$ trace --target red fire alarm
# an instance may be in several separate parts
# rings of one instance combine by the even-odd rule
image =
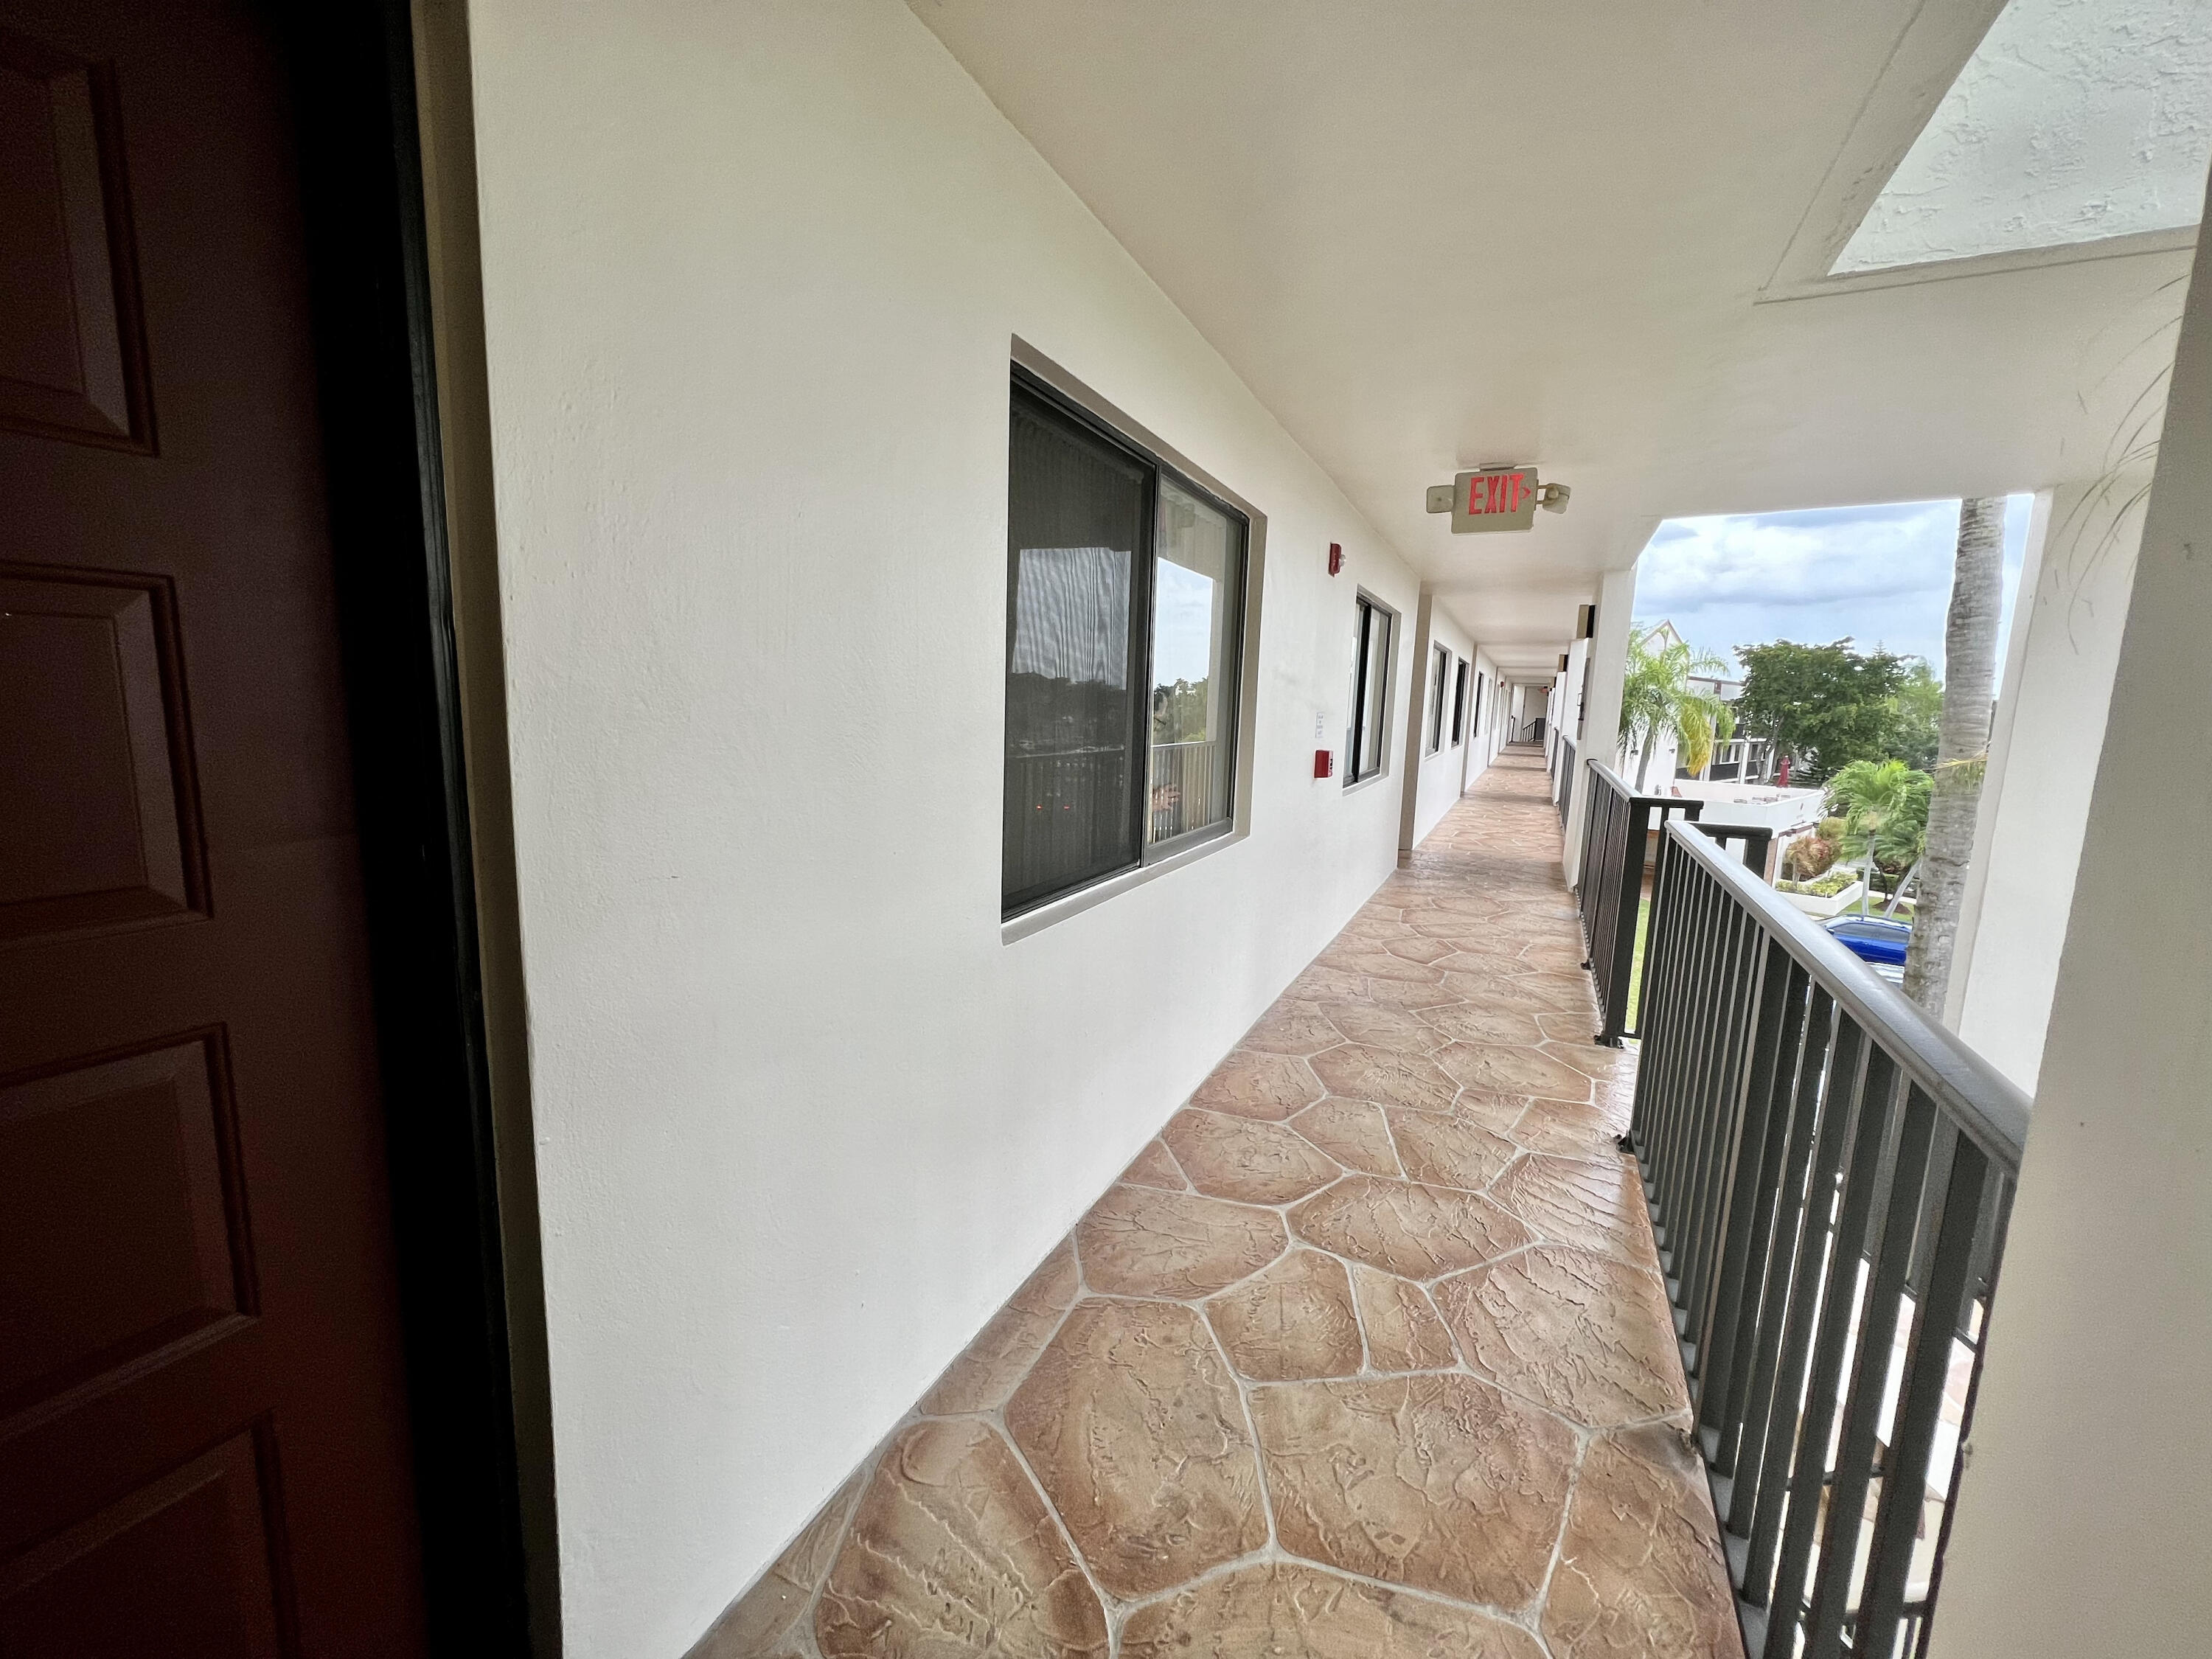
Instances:
[[[1315,779],[1327,779],[1334,775],[1334,752],[1324,749],[1315,750],[1314,775]]]
[[[1332,543],[1329,546],[1328,563],[1328,572],[1332,576],[1340,574],[1344,564],[1344,555],[1340,544]]]

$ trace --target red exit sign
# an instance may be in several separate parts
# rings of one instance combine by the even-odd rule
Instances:
[[[1535,494],[1535,481],[1532,471],[1523,469],[1507,471],[1480,471],[1465,476],[1465,503],[1461,511],[1468,518],[1522,513],[1525,504],[1533,504]]]
[[[1457,474],[1451,486],[1435,486],[1428,491],[1428,510],[1433,513],[1449,512],[1454,533],[1530,530],[1534,514],[1542,497],[1536,469],[1528,465],[1494,465]]]

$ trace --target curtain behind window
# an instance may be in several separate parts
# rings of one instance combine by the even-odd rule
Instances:
[[[1010,449],[1009,560],[1003,904],[1011,912],[1139,861],[1142,833],[1133,790],[1144,763],[1143,631],[1149,544],[1150,477],[1138,463],[1034,398],[1018,392],[1013,399]]]

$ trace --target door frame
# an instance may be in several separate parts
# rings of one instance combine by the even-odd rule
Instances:
[[[433,1653],[552,1657],[558,1625],[541,1619],[532,1650],[531,1570],[542,1602],[552,1581],[550,1516],[526,1518],[516,1397],[519,1358],[510,1339],[509,1298],[521,1293],[542,1312],[541,1287],[511,1285],[504,1246],[448,529],[411,21],[406,0],[326,0],[319,6],[283,9],[279,35],[290,60],[339,617],[364,880],[429,1642]],[[531,1425],[538,1485],[550,1489],[550,1425]],[[543,1332],[527,1310],[518,1328]]]

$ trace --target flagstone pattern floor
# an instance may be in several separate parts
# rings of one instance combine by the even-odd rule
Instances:
[[[1510,750],[1245,1037],[797,1540],[694,1650],[700,1659],[945,1659],[971,1653],[1033,1659],[1585,1659],[1741,1655],[1703,1473],[1685,1443],[1686,1389],[1638,1177],[1613,1140],[1628,1121],[1633,1059],[1589,1042],[1597,1024],[1540,759]]]

